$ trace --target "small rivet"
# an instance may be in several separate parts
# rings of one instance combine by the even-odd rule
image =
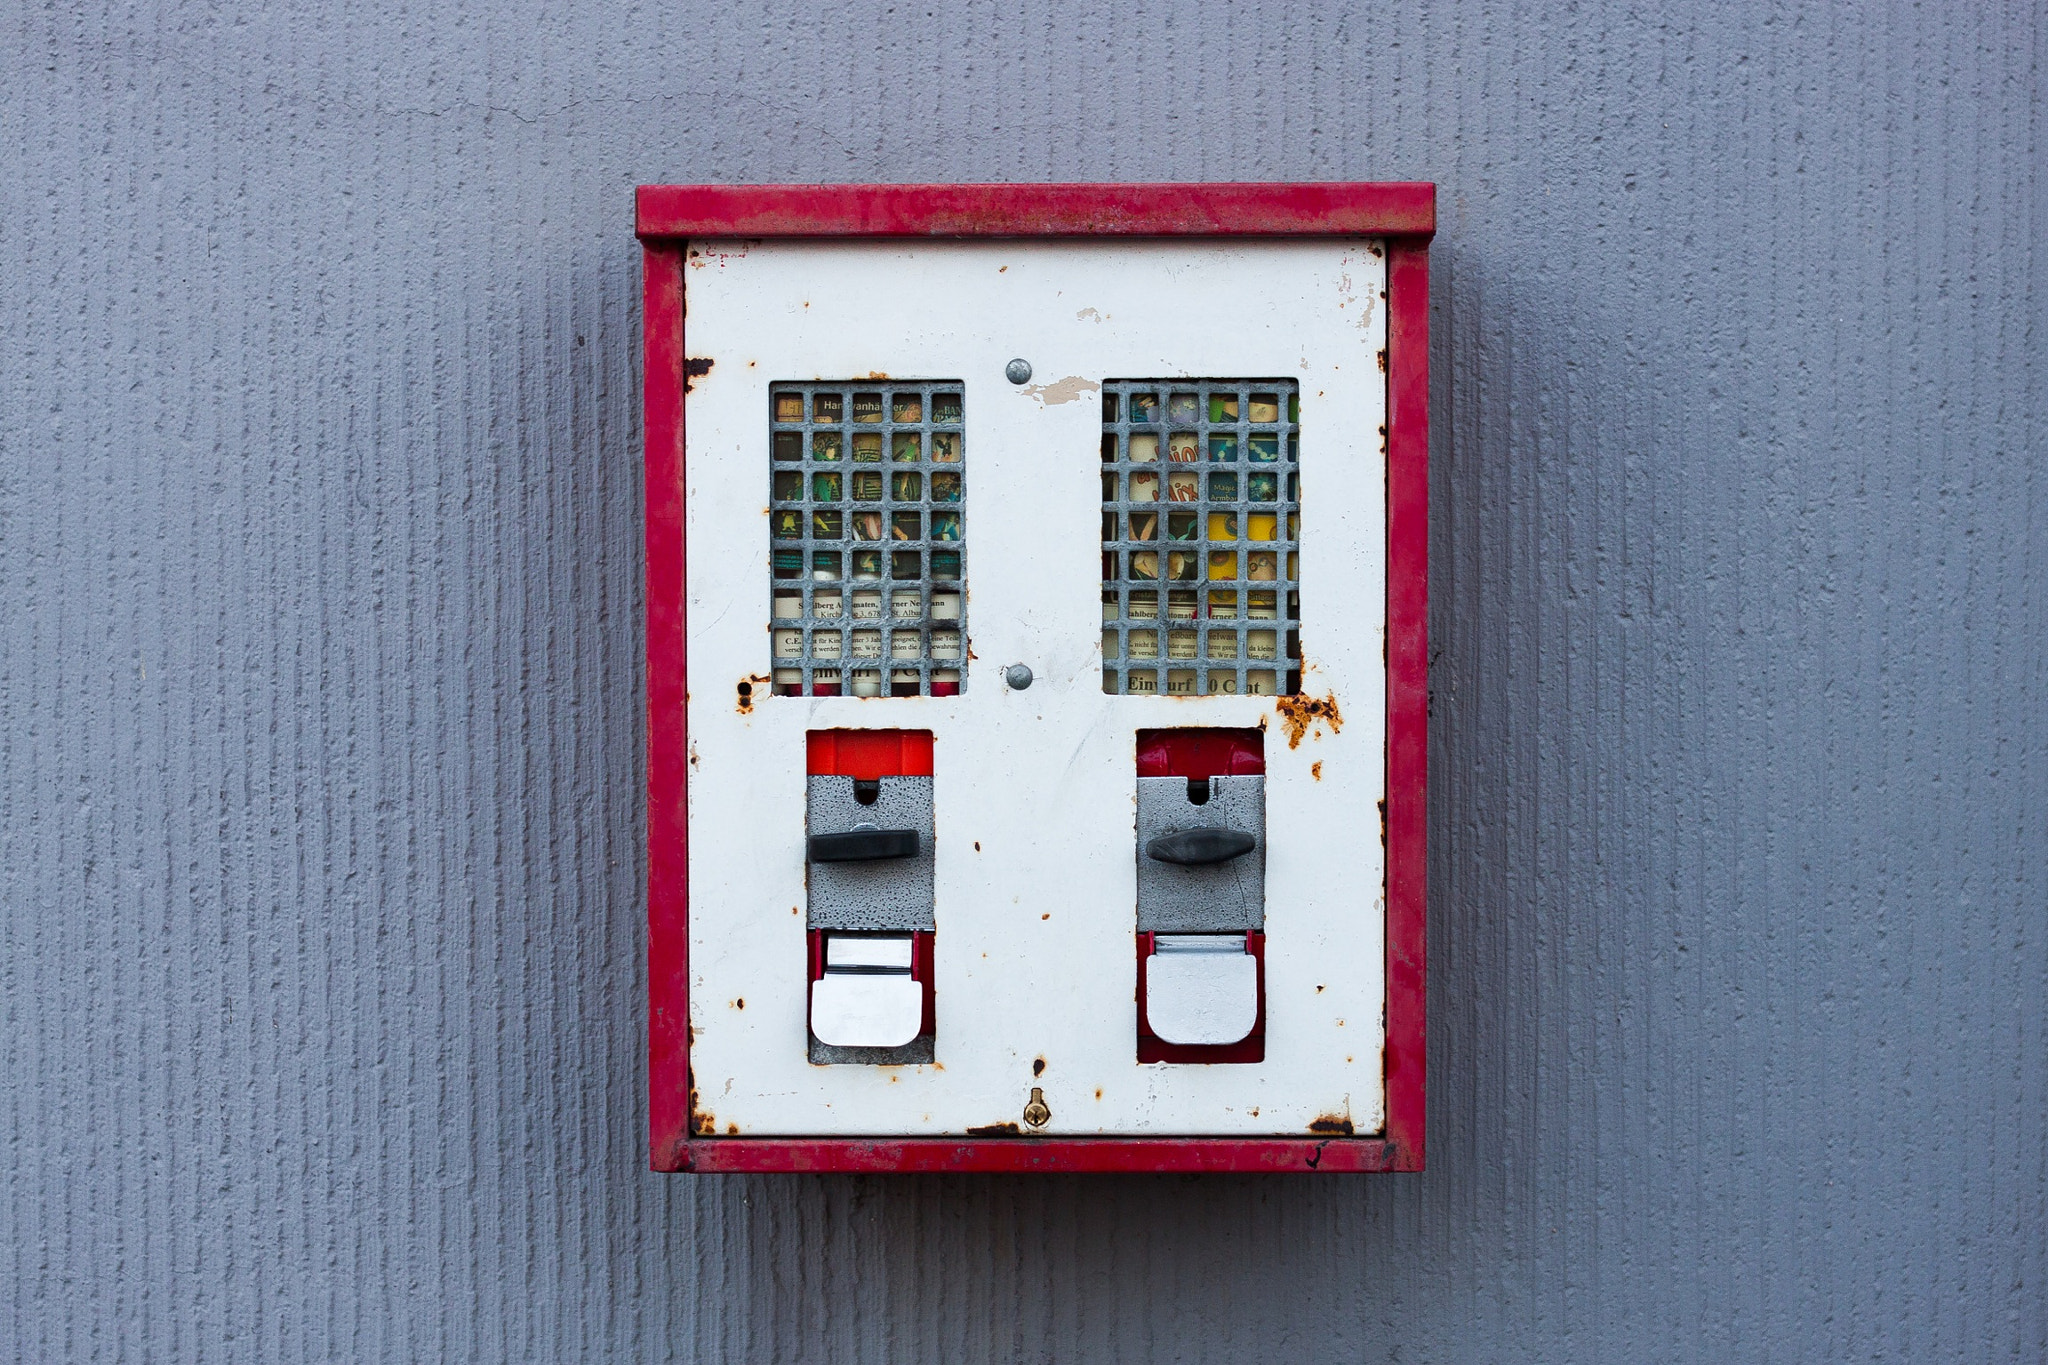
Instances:
[[[1008,363],[1005,370],[1006,377],[1013,385],[1023,385],[1029,381],[1033,372],[1029,362],[1021,358],[1016,358]]]
[[[1005,673],[1006,682],[1012,690],[1025,690],[1032,684],[1034,675],[1029,667],[1020,662],[1007,667]]]

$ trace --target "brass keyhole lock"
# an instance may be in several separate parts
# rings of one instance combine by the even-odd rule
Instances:
[[[1023,1111],[1023,1119],[1032,1129],[1041,1128],[1051,1119],[1051,1112],[1044,1100],[1042,1087],[1035,1086],[1031,1088],[1029,1100]]]

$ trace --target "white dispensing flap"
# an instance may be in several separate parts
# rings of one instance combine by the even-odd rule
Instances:
[[[868,974],[827,974],[811,984],[811,1031],[822,1044],[838,1047],[901,1047],[915,1040],[921,1030],[923,997],[921,985],[906,973]]]
[[[828,934],[824,946],[824,975],[811,986],[811,1031],[822,1044],[839,1047],[901,1047],[919,1036],[923,1014],[923,986],[910,975],[913,947],[910,936],[856,936]]]
[[[1257,965],[1241,935],[1158,935],[1146,968],[1146,1019],[1153,1033],[1166,1043],[1180,1045],[1221,1045],[1239,1042],[1250,1034],[1256,1022],[1258,1006]]]

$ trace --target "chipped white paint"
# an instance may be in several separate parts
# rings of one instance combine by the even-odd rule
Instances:
[[[1018,1119],[1034,1082],[1044,1088],[1052,1133],[1300,1134],[1318,1117],[1347,1112],[1363,1133],[1381,1124],[1380,1051],[1383,525],[1381,327],[1358,328],[1358,299],[1382,288],[1381,260],[1362,243],[768,244],[709,248],[717,265],[686,273],[690,354],[714,360],[688,404],[692,996],[698,1002],[745,997],[745,1011],[696,1009],[692,1067],[719,1128],[755,1134],[939,1134]],[[1302,388],[1302,635],[1308,691],[1337,695],[1350,723],[1289,748],[1280,725],[1268,728],[1267,1061],[1252,1065],[1139,1065],[1135,1059],[1134,731],[1162,725],[1257,725],[1275,719],[1272,699],[1104,696],[1099,651],[1099,380],[1157,376],[1297,377]],[[964,381],[971,652],[967,692],[956,698],[763,698],[742,714],[734,685],[762,670],[768,649],[767,390],[769,383],[873,374]],[[803,890],[804,733],[830,726],[927,728],[935,732],[937,1063],[918,1067],[815,1066],[806,1061]],[[1036,393],[1007,384],[1002,369],[1016,355],[1055,379]],[[1037,677],[1026,692],[1005,688],[1000,666],[1022,659]]]

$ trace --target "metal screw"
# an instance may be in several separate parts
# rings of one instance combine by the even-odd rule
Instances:
[[[1009,687],[1014,690],[1025,690],[1032,684],[1034,675],[1029,667],[1021,663],[1009,665],[1005,672],[1005,678]]]
[[[1023,385],[1029,381],[1033,372],[1029,362],[1021,358],[1009,361],[1005,370],[1006,377],[1014,385]]]

